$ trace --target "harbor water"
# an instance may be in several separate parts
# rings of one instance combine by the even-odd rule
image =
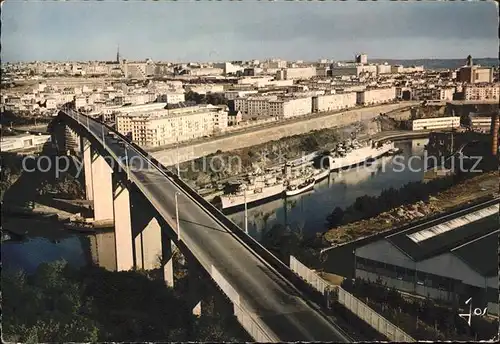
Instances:
[[[378,159],[369,166],[354,168],[338,173],[334,172],[326,179],[316,184],[312,191],[291,197],[278,199],[248,209],[248,231],[258,241],[265,232],[270,230],[276,225],[281,225],[292,230],[300,231],[305,235],[309,235],[327,230],[326,219],[335,207],[345,208],[354,203],[357,198],[365,195],[372,196],[378,196],[385,189],[393,188],[397,189],[410,182],[421,181],[424,175],[423,166],[424,147],[427,142],[427,139],[395,142],[395,147],[402,150],[397,158],[398,165],[395,161],[396,157],[386,156]],[[228,215],[240,227],[244,228],[244,210]],[[411,158],[411,169],[406,167]],[[401,167],[403,162],[405,168]]]
[[[399,188],[409,182],[423,180],[422,160],[416,159],[412,163],[413,170],[394,171],[394,157],[382,157],[367,168],[362,168],[331,174],[329,178],[325,179],[314,186],[314,190],[284,199],[279,199],[248,209],[248,223],[249,233],[259,241],[263,233],[278,224],[288,226],[292,229],[302,231],[304,235],[326,231],[326,218],[336,206],[344,208],[350,205],[359,197],[364,195],[377,196],[386,188]],[[29,231],[23,241],[6,241],[2,243],[2,262],[5,269],[21,269],[29,273],[33,272],[41,263],[64,259],[72,266],[79,267],[94,264],[110,269],[114,269],[115,259],[112,251],[114,247],[114,233],[77,234],[52,228],[57,233],[29,235]],[[423,157],[426,140],[396,141],[395,146],[402,149],[401,155],[406,162],[412,156]],[[228,216],[237,224],[244,228],[244,212],[241,211]],[[24,229],[32,226],[22,225]],[[55,224],[50,226],[59,227]]]

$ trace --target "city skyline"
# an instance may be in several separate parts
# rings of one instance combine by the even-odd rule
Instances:
[[[451,2],[447,3],[380,3],[355,2],[335,3],[270,3],[192,2],[188,3],[88,2],[47,3],[7,2],[2,9],[3,32],[2,57],[3,62],[30,61],[63,61],[114,60],[118,44],[123,57],[132,60],[152,59],[176,62],[187,61],[215,61],[275,58],[310,61],[325,58],[339,60],[352,60],[355,53],[364,52],[372,59],[388,59],[465,58],[464,53],[479,58],[497,56],[498,7],[496,3]]]

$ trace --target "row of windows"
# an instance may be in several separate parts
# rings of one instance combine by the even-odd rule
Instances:
[[[459,283],[460,282],[446,277],[406,268],[364,258],[356,257],[356,268],[362,270],[375,273],[378,275],[385,276],[404,281],[443,290],[449,290],[451,291],[456,289]]]

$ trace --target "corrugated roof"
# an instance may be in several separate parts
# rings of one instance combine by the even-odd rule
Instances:
[[[499,229],[498,210],[498,200],[495,200],[496,211],[492,211],[492,202],[475,211],[463,216],[458,216],[453,219],[432,227],[427,229],[422,230],[421,227],[410,228],[401,232],[389,235],[384,238],[413,260],[420,261],[451,250],[461,245],[464,245],[493,232]],[[430,230],[429,234],[417,236],[420,240],[413,240],[409,238],[414,234],[427,231]],[[481,213],[483,217],[477,215]],[[433,232],[430,228],[434,228]]]
[[[486,208],[473,212],[452,220],[441,224],[436,225],[426,229],[410,234],[406,234],[410,239],[416,243],[424,241],[435,236],[460,227],[476,221],[494,214],[498,214],[500,209],[500,205],[496,204]]]

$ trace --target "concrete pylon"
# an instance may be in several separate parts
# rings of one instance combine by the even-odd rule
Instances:
[[[113,179],[113,209],[114,213],[115,235],[116,261],[117,271],[123,271],[130,270],[134,268],[132,237],[130,199],[129,191],[126,185],[115,175]]]
[[[162,253],[163,275],[165,283],[168,287],[174,287],[174,277],[173,254],[173,244],[171,240],[167,238],[163,234],[162,247]]]
[[[113,206],[112,169],[100,154],[93,154],[91,163],[92,165],[92,192],[94,204],[94,220],[98,222],[105,223],[107,222],[112,223],[114,219]]]
[[[187,258],[188,264],[188,304],[192,310],[192,314],[197,316],[201,316],[202,308],[203,295],[201,286],[202,280],[200,273],[200,268],[198,263],[191,257]]]
[[[160,260],[162,260],[162,238],[161,227],[157,219],[154,216],[138,235],[134,238],[135,244],[136,264],[138,268],[148,270],[154,269],[160,267]]]
[[[81,141],[82,157],[84,173],[85,186],[86,198],[88,200],[93,200],[93,196],[92,165],[92,148],[90,142],[85,138],[81,135]]]

